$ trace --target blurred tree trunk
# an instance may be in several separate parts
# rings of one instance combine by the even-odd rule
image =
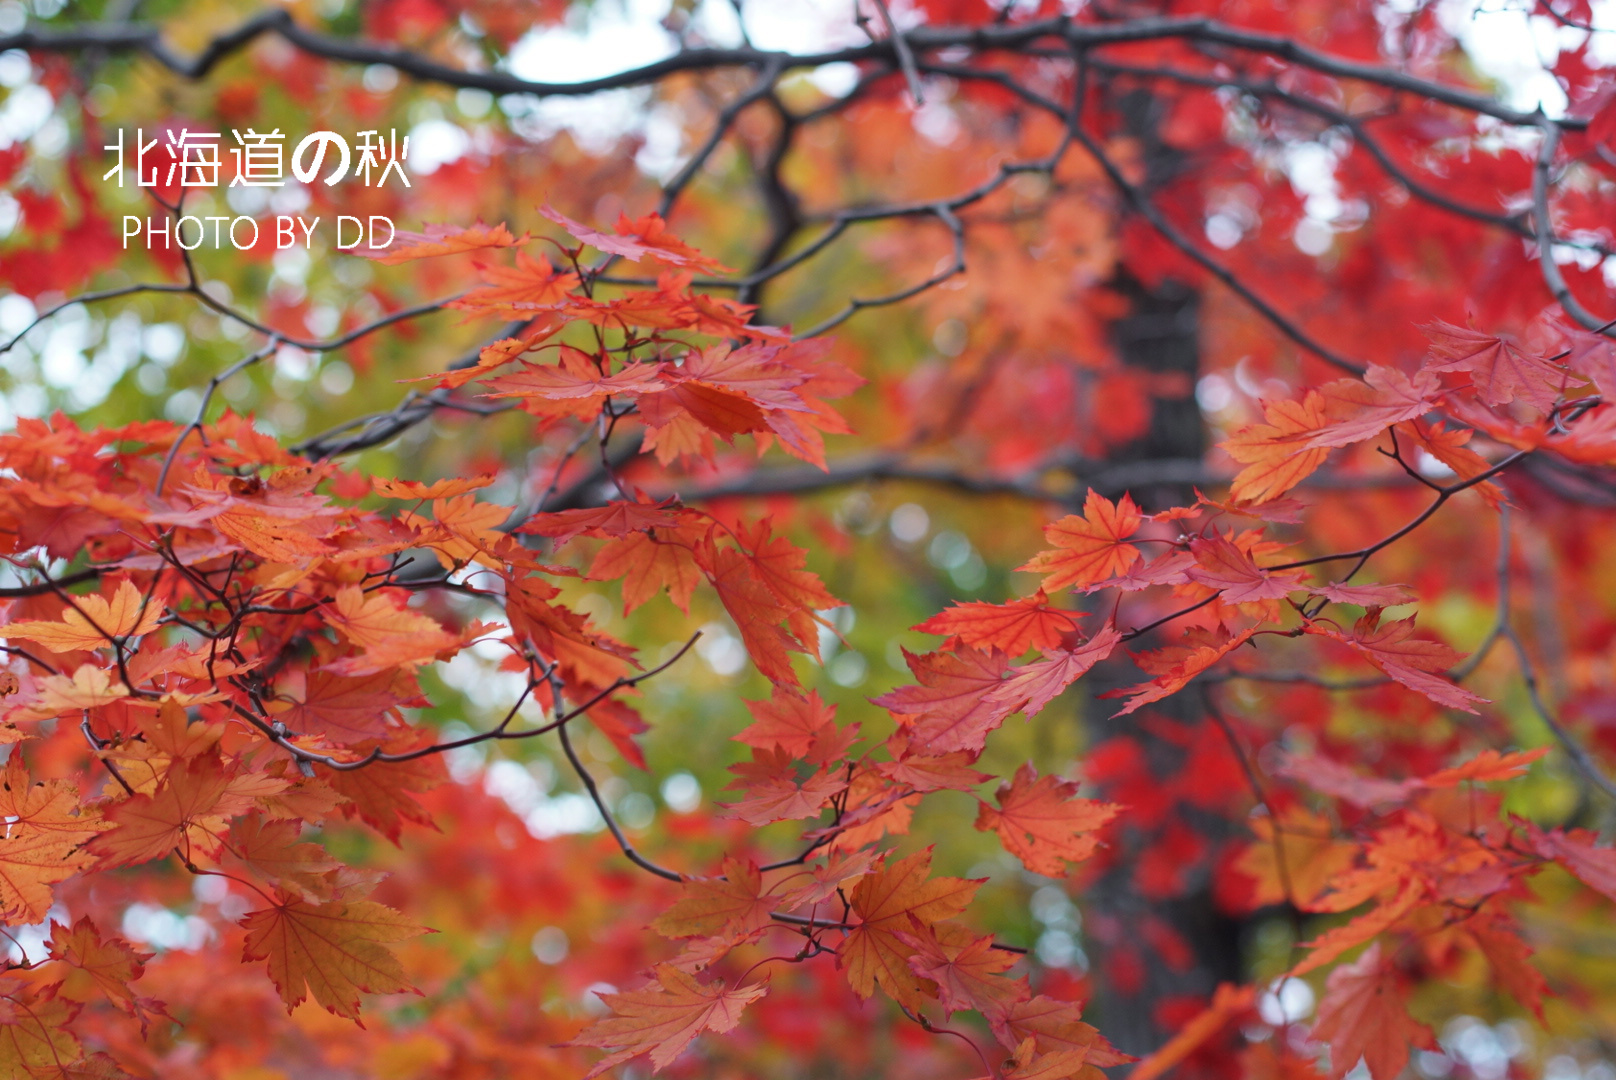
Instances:
[[[1210,857],[1228,831],[1228,823],[1180,804],[1169,810],[1161,828],[1123,827],[1116,840],[1115,865],[1086,893],[1087,942],[1095,948],[1093,1018],[1121,1049],[1134,1054],[1148,1053],[1172,1035],[1177,1024],[1163,1023],[1160,1005],[1183,994],[1205,999],[1220,981],[1241,981],[1243,925],[1220,914],[1210,893]],[[1200,295],[1190,286],[1169,280],[1153,288],[1124,271],[1112,285],[1130,301],[1130,313],[1113,324],[1113,343],[1124,365],[1154,375],[1150,426],[1143,436],[1111,454],[1113,464],[1199,459],[1206,450],[1206,428],[1194,393],[1199,374]],[[1187,727],[1210,722],[1193,690],[1128,716],[1113,720],[1120,703],[1097,698],[1106,691],[1144,681],[1146,676],[1123,654],[1097,667],[1088,680],[1096,699],[1085,702],[1090,753],[1107,741],[1126,735],[1140,742],[1150,774],[1165,783],[1184,767],[1185,749],[1149,730],[1147,718],[1154,714]],[[1133,871],[1141,855],[1162,841],[1161,831],[1176,821],[1184,821],[1207,841],[1206,854],[1191,873],[1183,896],[1154,900],[1141,893]],[[1181,156],[1158,138],[1159,102],[1139,91],[1115,103],[1130,133],[1142,142],[1146,164],[1146,191],[1184,165]],[[1131,489],[1132,497],[1148,512],[1194,502],[1195,492],[1189,484],[1165,482]],[[1159,949],[1164,929],[1188,948],[1189,964],[1173,963]],[[1159,647],[1170,639],[1151,634],[1130,644],[1134,651]],[[1106,497],[1119,498],[1121,491],[1105,491]]]

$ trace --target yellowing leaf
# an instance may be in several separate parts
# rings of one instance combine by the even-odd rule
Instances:
[[[432,660],[440,651],[456,647],[461,638],[446,631],[430,617],[397,604],[380,591],[367,596],[357,587],[349,586],[339,591],[333,604],[323,611],[326,621],[363,652],[360,656],[347,657],[326,666],[333,672],[350,676],[368,674],[400,665],[416,666]]]
[[[13,923],[42,922],[52,905],[51,885],[66,880],[93,865],[96,859],[79,847],[104,827],[99,819],[81,811],[76,786],[60,779],[32,785],[18,753],[13,753],[0,777],[0,815],[7,823],[0,838],[0,918]]]
[[[315,1000],[334,1014],[358,1021],[361,993],[413,992],[394,953],[384,946],[428,932],[393,909],[372,901],[342,901],[314,904],[281,893],[273,906],[249,912],[240,925],[246,928],[243,962],[266,960],[269,974],[289,1012],[312,993]]]
[[[1312,446],[1311,442],[1328,424],[1323,398],[1317,391],[1310,391],[1302,402],[1283,400],[1264,404],[1266,423],[1247,426],[1220,445],[1237,461],[1247,466],[1232,482],[1231,493],[1234,498],[1259,503],[1276,498],[1297,485],[1319,467],[1329,454],[1329,448]]]
[[[128,688],[113,678],[111,673],[87,663],[79,667],[71,676],[51,675],[37,681],[35,700],[19,706],[9,717],[13,720],[45,720],[68,713],[100,707],[129,697]]]
[[[116,827],[94,840],[89,849],[115,866],[129,865],[163,857],[178,846],[187,859],[216,850],[219,842],[214,833],[222,829],[226,818],[216,811],[232,780],[224,770],[217,752],[173,764],[153,794],[136,794],[106,809],[106,819]]]
[[[231,821],[225,849],[262,880],[289,893],[299,893],[307,900],[313,902],[331,899],[331,887],[325,879],[328,874],[342,866],[318,844],[298,841],[301,823],[295,820],[267,821],[254,814]]]
[[[75,598],[72,604],[64,608],[59,622],[25,621],[0,626],[0,637],[33,640],[55,652],[67,652],[94,649],[110,645],[112,638],[140,637],[156,629],[164,613],[163,604],[154,598],[148,602],[130,581],[124,580],[119,585],[110,601],[93,594]]]
[[[484,474],[473,477],[450,477],[428,484],[416,481],[371,477],[372,487],[376,494],[386,498],[406,500],[428,500],[449,498],[486,487],[494,482],[496,478],[493,474]]]
[[[914,950],[897,935],[914,932],[911,916],[923,923],[932,923],[961,914],[979,887],[982,881],[949,877],[929,879],[932,849],[927,848],[860,879],[849,898],[859,921],[839,950],[851,987],[860,997],[871,997],[877,984],[901,1004],[913,1010],[922,1007],[922,984],[907,963]]]
[[[1329,819],[1298,806],[1285,808],[1277,828],[1272,818],[1264,817],[1252,819],[1250,826],[1258,838],[1236,859],[1235,868],[1256,882],[1251,901],[1254,907],[1288,902],[1307,910],[1307,905],[1324,892],[1331,880],[1351,866],[1356,858],[1357,845],[1334,839]]]
[[[70,1069],[83,1058],[82,1046],[67,1027],[79,1010],[79,1006],[64,997],[34,997],[29,994],[9,992],[14,984],[0,983],[0,1076],[17,1080],[29,1078],[68,1078],[74,1076]]]
[[[1015,1055],[1006,1065],[1014,1066],[1003,1074],[1004,1080],[1069,1080],[1074,1077],[1083,1080],[1104,1075],[1087,1065],[1087,1050],[1065,1050],[1043,1053],[1036,1052],[1036,1040],[1029,1036],[1017,1049]]]
[[[1082,1021],[1078,1004],[1039,995],[1027,1001],[1015,1003],[988,1018],[995,1035],[1006,1048],[1016,1049],[1028,1038],[1033,1038],[1037,1049],[1042,1053],[1083,1052],[1087,1064],[1104,1068],[1135,1060],[1130,1056],[1119,1052],[1091,1025]]]
[[[107,999],[130,1011],[136,1007],[136,999],[128,984],[141,977],[145,964],[154,954],[139,952],[119,938],[103,939],[94,924],[87,918],[81,918],[70,928],[54,922],[49,946],[52,964],[42,969],[42,974],[53,983],[59,983],[58,994],[70,1000],[84,1002]]]

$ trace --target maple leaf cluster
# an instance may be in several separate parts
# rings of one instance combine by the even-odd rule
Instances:
[[[1034,993],[1019,953],[961,921],[981,881],[932,875],[930,849],[899,857],[883,841],[906,833],[918,804],[942,792],[974,793],[992,777],[976,768],[993,733],[1018,711],[1032,717],[1142,630],[1127,623],[1121,601],[1150,612],[1167,593],[1193,623],[1180,642],[1133,657],[1149,680],[1109,693],[1131,714],[1273,640],[1322,640],[1438,705],[1473,712],[1484,700],[1446,676],[1462,656],[1380,613],[1412,598],[1404,586],[1353,584],[1366,552],[1287,558],[1268,528],[1303,521],[1306,508],[1283,497],[1338,448],[1380,439],[1432,448],[1462,479],[1435,492],[1433,509],[1470,487],[1498,506],[1494,466],[1426,417],[1441,412],[1514,444],[1584,455],[1608,407],[1564,396],[1577,372],[1500,340],[1439,325],[1427,365],[1412,377],[1382,367],[1278,404],[1225,445],[1245,465],[1226,503],[1207,499],[1152,515],[1099,494],[1045,530],[1050,547],[1023,566],[1044,584],[1021,601],[957,604],[914,628],[944,639],[935,652],[905,655],[915,681],[873,699],[894,721],[890,736],[870,742],[799,678],[792,654],[816,658],[824,614],[841,604],[767,518],[749,524],[628,489],[598,508],[521,510],[477,499],[492,479],[372,480],[293,456],[234,414],[196,430],[162,422],[86,433],[60,416],[0,438],[0,464],[15,476],[0,499],[11,562],[35,581],[16,593],[2,631],[21,666],[6,688],[8,832],[0,859],[0,908],[8,922],[41,922],[66,882],[161,861],[241,886],[257,900],[240,918],[243,963],[262,965],[288,1009],[307,999],[357,1021],[363,996],[411,989],[393,946],[424,931],[369,895],[377,879],[304,837],[330,820],[357,819],[396,841],[405,822],[429,820],[417,798],[444,780],[439,741],[404,712],[424,702],[419,673],[476,643],[497,647],[545,718],[536,726],[505,721],[468,741],[535,737],[587,718],[636,766],[646,722],[622,697],[656,671],[560,598],[563,578],[618,583],[629,612],[662,592],[687,613],[696,589],[710,588],[772,692],[736,739],[748,749],[722,813],[754,829],[801,821],[802,854],[771,863],[729,854],[711,877],[655,870],[682,883],[679,897],[651,926],[680,945],[638,989],[603,996],[613,1015],[574,1036],[573,1045],[608,1049],[594,1073],[645,1053],[661,1069],[702,1032],[728,1033],[770,989],[769,974],[720,975],[728,956],[782,933],[802,941],[786,964],[832,956],[854,995],[884,994],[913,1015],[975,1012],[1004,1046],[1010,1077],[1085,1077],[1126,1060],[1066,1001]],[[1250,900],[1354,917],[1310,940],[1286,977],[1299,977],[1371,945],[1330,976],[1315,1035],[1337,1047],[1337,1077],[1361,1055],[1387,1080],[1430,1035],[1405,1012],[1404,976],[1389,942],[1439,923],[1446,943],[1422,936],[1426,951],[1475,945],[1508,991],[1536,1010],[1546,988],[1503,901],[1551,862],[1613,898],[1611,852],[1580,835],[1500,819],[1496,796],[1453,797],[1456,788],[1518,776],[1542,751],[1477,759],[1405,782],[1366,779],[1320,759],[1276,770],[1365,814],[1348,840],[1300,802],[1272,803],[1235,868],[1252,882]],[[711,458],[713,440],[746,435],[823,466],[821,432],[844,429],[824,402],[858,383],[824,351],[747,323],[745,307],[697,298],[679,278],[605,300],[574,247],[569,272],[519,251],[514,270],[490,265],[459,307],[526,321],[522,335],[487,347],[475,365],[437,378],[515,400],[541,423],[640,424],[659,459]],[[11,1044],[34,1045],[47,1015],[52,1059],[95,1061],[67,1023],[87,1001],[109,1005],[143,1027],[166,1008],[131,989],[148,957],[84,919],[53,929],[50,958],[9,978]],[[1080,797],[1079,784],[1024,765],[978,805],[976,822],[1032,873],[1059,878],[1096,856],[1123,805]],[[624,223],[610,236],[556,216],[582,241],[614,256],[703,265],[655,219]],[[1139,1069],[1144,1077],[1163,1071],[1251,1009],[1253,992],[1231,990]],[[33,777],[28,747],[81,736],[104,776],[99,785]],[[405,237],[385,261],[522,245],[502,226]],[[441,592],[493,603],[502,621],[464,619],[426,601]],[[1058,601],[1110,591],[1117,599],[1103,620]],[[595,545],[582,570],[552,561],[580,540]],[[1347,575],[1310,581],[1309,570],[1357,559]],[[1349,628],[1325,614],[1333,604],[1366,609]],[[690,343],[680,332],[747,338],[744,345]],[[594,336],[594,352],[556,338],[571,327]],[[1407,1036],[1366,1042],[1368,1025]]]

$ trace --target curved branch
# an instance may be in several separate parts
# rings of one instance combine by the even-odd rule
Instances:
[[[1545,122],[1539,113],[1516,110],[1489,96],[1387,67],[1341,58],[1280,35],[1239,28],[1205,17],[1149,17],[1103,23],[1078,23],[1068,16],[979,26],[920,26],[901,35],[836,49],[800,54],[745,47],[684,49],[658,61],[599,78],[566,83],[541,82],[496,72],[473,72],[436,63],[406,48],[339,38],[300,26],[285,10],[262,11],[209,41],[193,57],[180,56],[165,43],[159,26],[102,22],[63,29],[32,27],[0,38],[0,50],[19,49],[61,53],[91,52],[144,54],[183,78],[195,80],[205,77],[223,60],[270,32],[310,55],[353,64],[390,66],[418,80],[447,86],[538,97],[585,96],[608,90],[649,85],[673,74],[779,64],[782,73],[834,63],[883,62],[900,69],[904,49],[917,58],[929,52],[961,48],[982,52],[1020,52],[1050,40],[1080,50],[1177,38],[1269,56],[1323,74],[1402,91],[1520,127]],[[1584,130],[1587,120],[1568,118],[1549,122],[1565,130]]]
[[[1600,318],[1587,310],[1571,291],[1554,257],[1555,238],[1549,201],[1550,175],[1562,133],[1562,126],[1542,117],[1537,125],[1542,135],[1542,142],[1534,165],[1532,194],[1537,248],[1539,253],[1540,271],[1549,290],[1567,313],[1585,329],[1593,333],[1612,337],[1612,321]]]
[[[1070,128],[1077,140],[1081,142],[1132,208],[1147,220],[1163,238],[1235,293],[1285,336],[1332,365],[1361,377],[1367,366],[1343,356],[1317,340],[1247,285],[1227,267],[1210,257],[1194,244],[1156,207],[1139,187],[1128,180],[1118,165],[1092,137],[1075,124]]]

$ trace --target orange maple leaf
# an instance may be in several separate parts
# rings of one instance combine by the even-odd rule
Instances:
[[[1330,880],[1330,891],[1307,903],[1311,911],[1346,912],[1374,899],[1376,905],[1344,924],[1335,926],[1304,945],[1313,951],[1292,968],[1291,974],[1300,975],[1318,968],[1393,927],[1433,897],[1475,905],[1509,886],[1510,880],[1500,854],[1476,838],[1444,831],[1431,816],[1407,814],[1400,823],[1379,830],[1365,847],[1366,865],[1339,873]]]
[[[868,874],[884,856],[868,848],[851,852],[833,852],[827,856],[825,864],[811,867],[812,879],[808,884],[800,885],[786,892],[781,898],[779,909],[786,911],[793,911],[808,905],[818,904],[837,894],[852,882]]]
[[[1482,911],[1459,924],[1474,941],[1491,968],[1495,983],[1538,1016],[1540,1023],[1545,1023],[1541,998],[1551,992],[1541,972],[1531,963],[1532,949],[1522,937],[1519,926],[1507,915],[1494,911]]]
[[[779,748],[795,758],[806,757],[821,733],[834,724],[836,705],[827,706],[815,690],[805,696],[792,688],[776,686],[769,701],[745,702],[754,717],[754,722],[734,737],[736,741],[760,749]]]
[[[658,933],[674,938],[745,935],[772,924],[771,913],[782,899],[763,887],[761,874],[755,862],[727,856],[721,864],[722,876],[715,878],[685,878],[683,898],[657,918],[651,925]]]
[[[911,917],[926,925],[961,914],[983,882],[976,880],[947,877],[929,879],[932,851],[929,847],[860,879],[849,899],[859,921],[838,950],[852,989],[861,997],[870,998],[877,984],[897,1002],[914,1011],[922,1006],[923,985],[907,963],[914,951],[899,935],[913,932]]]
[[[289,894],[298,894],[311,903],[333,899],[333,885],[327,875],[343,866],[317,844],[299,841],[302,822],[291,820],[267,821],[256,813],[232,821],[224,845],[225,852],[263,881]]]
[[[738,542],[755,578],[763,583],[788,611],[785,621],[790,636],[807,654],[818,657],[818,625],[824,624],[817,611],[845,606],[843,602],[830,593],[816,573],[806,569],[807,552],[782,536],[771,536],[772,522],[768,517],[749,528],[745,526],[738,530]]]
[[[1547,755],[1550,747],[1544,746],[1525,751],[1502,754],[1494,749],[1483,750],[1475,757],[1459,765],[1430,774],[1421,780],[1422,785],[1429,788],[1450,787],[1467,781],[1478,782],[1492,782],[1513,779],[1525,774],[1532,763]]]
[[[916,951],[907,961],[914,974],[937,983],[939,1003],[946,1014],[966,1010],[976,1010],[986,1015],[1001,1012],[1015,1002],[1026,1000],[1031,995],[1026,979],[1008,979],[1001,974],[1022,959],[1016,953],[995,949],[992,936],[978,937],[965,927],[947,923],[929,925],[910,915],[911,931],[896,931],[897,938]]]
[[[1059,645],[1063,637],[1075,629],[1079,614],[1050,606],[1045,590],[1041,588],[1032,596],[1003,604],[976,602],[958,604],[911,628],[916,631],[943,636],[956,636],[965,644],[974,648],[988,647],[1002,649],[1008,656],[1019,657],[1030,649],[1053,650]]]
[[[449,498],[489,486],[497,478],[492,474],[484,474],[472,477],[448,477],[429,484],[416,481],[371,477],[372,488],[376,494],[386,498],[408,500],[428,500]]]
[[[108,866],[125,866],[164,857],[179,846],[185,858],[194,862],[200,855],[216,853],[227,816],[219,810],[233,779],[225,770],[217,751],[172,764],[154,793],[133,795],[107,808],[105,818],[115,827],[93,840],[88,850],[106,860]]]
[[[587,616],[550,602],[558,591],[542,578],[506,576],[506,613],[515,641],[529,641],[542,655],[560,663],[562,676],[569,681],[604,688],[637,664],[633,657],[633,650],[594,627]]]
[[[81,810],[76,784],[62,779],[31,784],[20,755],[13,753],[0,776],[0,815],[8,822],[0,839],[0,916],[10,923],[36,923],[44,920],[52,904],[51,885],[68,879],[93,865],[96,858],[81,849],[83,842],[97,835],[105,826],[99,818]]]
[[[576,349],[563,346],[558,365],[543,365],[524,362],[520,371],[486,380],[484,384],[490,392],[482,396],[494,398],[519,397],[536,397],[555,401],[604,399],[616,395],[641,395],[654,394],[665,389],[661,366],[654,363],[633,363],[616,373],[602,372],[587,355]]]
[[[321,610],[325,621],[344,635],[361,653],[325,665],[331,672],[346,676],[365,675],[400,666],[418,666],[434,659],[440,652],[458,647],[462,642],[460,637],[445,630],[432,618],[400,605],[382,590],[367,596],[358,586],[348,586],[339,590],[332,604]]]
[[[660,428],[674,422],[681,414],[690,418],[713,434],[731,443],[735,435],[770,430],[770,425],[763,409],[746,394],[693,381],[677,383],[643,399],[640,409],[643,420],[651,428]]]
[[[1254,817],[1249,824],[1257,839],[1235,861],[1234,868],[1255,881],[1251,902],[1253,907],[1290,902],[1304,910],[1327,889],[1333,879],[1353,865],[1358,851],[1356,844],[1335,839],[1329,819],[1299,806],[1289,806],[1282,811],[1278,824],[1270,817]]]
[[[1585,830],[1540,830],[1534,825],[1527,825],[1527,834],[1539,856],[1557,862],[1580,881],[1611,899],[1616,901],[1616,849],[1595,844],[1596,834]]]
[[[667,1065],[703,1030],[726,1033],[735,1027],[745,1006],[767,994],[766,982],[731,989],[723,983],[702,984],[691,975],[666,963],[654,967],[655,980],[638,991],[600,994],[601,999],[616,1015],[598,1021],[565,1045],[618,1049],[596,1064],[585,1080],[639,1055],[649,1053],[654,1073]]]
[[[266,709],[293,733],[318,735],[340,743],[357,743],[383,737],[402,720],[398,707],[422,701],[410,677],[392,668],[350,679],[324,670],[307,673],[293,670],[276,685],[276,696],[266,701]]]
[[[1011,1058],[1003,1063],[1002,1072],[992,1077],[981,1077],[976,1080],[1046,1080],[1097,1080],[1105,1075],[1087,1064],[1088,1054],[1087,1049],[1038,1052],[1036,1038],[1027,1037],[1015,1050]]]
[[[1454,471],[1460,480],[1470,480],[1492,468],[1493,464],[1467,445],[1475,434],[1472,430],[1460,428],[1448,429],[1440,422],[1428,425],[1417,419],[1396,426],[1396,435],[1408,441]],[[1487,481],[1476,486],[1475,490],[1492,508],[1497,509],[1504,504],[1504,494],[1497,484]],[[1573,435],[1584,429],[1579,425]]]
[[[1057,550],[1041,552],[1017,570],[1044,574],[1043,590],[1052,590],[1066,586],[1091,584],[1119,575],[1128,569],[1139,557],[1138,548],[1124,541],[1137,531],[1143,518],[1128,494],[1115,504],[1091,488],[1086,498],[1083,516],[1069,515],[1045,528],[1046,539]]]
[[[1284,400],[1264,403],[1266,423],[1249,425],[1219,445],[1235,460],[1247,466],[1232,480],[1231,493],[1234,498],[1259,504],[1274,499],[1294,487],[1318,468],[1328,456],[1329,448],[1309,445],[1329,423],[1322,396],[1316,391],[1309,391],[1302,402]]]
[[[68,1026],[80,1011],[81,1005],[62,996],[35,995],[17,979],[0,982],[0,1075],[25,1080],[75,1080],[79,1077],[114,1080],[127,1075],[103,1053],[85,1061],[82,1046]]]
[[[58,987],[56,994],[77,1002],[111,1000],[127,1011],[136,1010],[137,1002],[129,984],[140,978],[145,964],[155,954],[138,951],[119,938],[104,939],[88,917],[81,917],[70,928],[60,923],[52,923],[49,953],[51,963],[40,970],[41,980]]]
[[[1081,1020],[1081,1009],[1078,1004],[1045,996],[1036,996],[1029,1000],[1014,1003],[1001,1012],[990,1014],[988,1018],[995,1035],[1005,1047],[1013,1049],[1029,1038],[1034,1038],[1037,1050],[1046,1053],[1067,1051],[1084,1053],[1087,1064],[1102,1068],[1130,1062],[1136,1059],[1116,1050],[1095,1027]]]
[[[535,514],[515,531],[522,533],[550,537],[558,548],[580,535],[626,538],[634,534],[651,530],[678,529],[686,520],[674,498],[670,497],[660,502],[618,500],[609,502],[604,506]]]
[[[1414,599],[1414,594],[1407,586],[1396,584],[1347,585],[1333,582],[1322,586],[1311,586],[1307,590],[1315,595],[1322,596],[1333,602],[1351,604],[1363,607],[1392,607],[1408,603]]]
[[[312,903],[280,892],[273,906],[249,912],[240,923],[247,930],[242,961],[266,960],[270,976],[289,1012],[312,993],[315,1000],[331,1012],[359,1022],[360,993],[416,992],[406,979],[398,959],[386,945],[429,932],[383,904],[365,900]]]
[[[78,597],[62,611],[59,622],[22,621],[0,626],[0,637],[33,640],[56,653],[95,649],[113,644],[111,639],[144,636],[157,628],[165,610],[163,604],[154,598],[148,601],[128,579],[121,581],[110,600],[94,594]]]
[[[982,651],[966,648],[920,655],[902,651],[920,686],[902,686],[872,700],[897,716],[901,724],[908,724],[911,743],[936,754],[958,750],[977,752],[983,748],[987,734],[998,727],[1011,712],[1004,704],[988,700],[990,695],[1000,687],[1009,659],[999,650]]]
[[[498,504],[479,501],[469,494],[434,500],[432,504],[433,517],[430,521],[412,513],[401,514],[400,521],[419,530],[419,545],[433,551],[442,566],[451,571],[473,562],[498,571],[507,564],[531,564],[527,553],[501,528],[515,508]]]
[[[1130,700],[1116,715],[1121,716],[1176,693],[1197,676],[1212,667],[1235,649],[1251,639],[1256,628],[1249,628],[1231,636],[1221,629],[1210,641],[1191,636],[1189,648],[1171,647],[1143,657],[1135,654],[1135,661],[1144,666],[1150,657],[1165,653],[1157,677],[1143,684],[1108,692],[1101,697],[1126,697]]]
[[[1061,877],[1067,872],[1063,863],[1078,863],[1090,857],[1099,843],[1097,832],[1122,811],[1120,805],[1074,798],[1080,785],[1051,775],[1040,777],[1030,762],[1019,767],[1013,779],[1002,783],[996,794],[997,810],[981,800],[975,826],[978,831],[996,830],[1005,849],[1019,858],[1030,871],[1052,877]]]
[[[405,821],[432,827],[432,817],[412,795],[431,789],[444,781],[447,775],[441,758],[434,755],[403,762],[375,762],[360,769],[324,772],[323,778],[332,790],[348,801],[342,808],[344,816],[358,816],[397,844]],[[382,745],[382,749],[396,753],[418,750],[422,744],[421,736],[406,730]]]
[[[1421,371],[1411,378],[1394,368],[1371,364],[1362,379],[1343,379],[1326,384],[1319,389],[1331,420],[1306,442],[1307,448],[1332,448],[1373,439],[1391,425],[1421,417],[1430,410],[1440,393],[1440,380],[1428,371]]]
[[[752,761],[728,767],[738,777],[725,790],[743,790],[745,798],[724,808],[723,816],[737,817],[757,826],[779,821],[805,818],[815,815],[837,794],[848,787],[845,770],[820,770],[801,780],[797,779],[793,756],[784,750],[758,750],[751,750]]]
[[[113,678],[109,671],[87,664],[79,667],[71,677],[59,674],[46,676],[36,682],[32,699],[21,702],[7,714],[10,720],[44,720],[72,712],[96,708],[126,699],[131,695],[128,688]]]
[[[621,580],[625,615],[647,602],[665,587],[671,601],[683,612],[688,613],[691,596],[703,577],[692,553],[692,547],[701,538],[700,526],[676,526],[676,533],[683,542],[665,540],[671,530],[659,529],[656,537],[646,533],[630,533],[603,546],[596,555],[586,575],[587,580],[598,581]]]
[[[469,292],[446,305],[452,308],[518,320],[532,317],[538,310],[561,303],[579,283],[578,275],[570,271],[558,272],[545,256],[534,257],[518,250],[514,268],[491,265],[479,266],[480,274],[487,285]]]
[[[794,614],[793,608],[779,599],[769,585],[759,577],[757,564],[743,553],[728,547],[717,548],[710,534],[696,550],[697,562],[717,592],[721,602],[736,624],[747,652],[760,672],[773,683],[798,686],[798,679],[791,666],[789,652],[803,650],[803,645],[778,624]]]
[[[970,768],[975,756],[965,751],[954,751],[943,754],[926,754],[913,751],[907,734],[900,730],[888,739],[887,746],[895,760],[876,764],[878,774],[922,792],[948,789],[967,790],[989,779],[989,775]]]
[[[1028,717],[1034,716],[1067,687],[1108,656],[1123,638],[1113,626],[1106,626],[1097,631],[1089,640],[1073,648],[1045,653],[1046,659],[1011,669],[1001,684],[985,697],[987,703],[1005,708],[1007,712],[1024,711]]]

